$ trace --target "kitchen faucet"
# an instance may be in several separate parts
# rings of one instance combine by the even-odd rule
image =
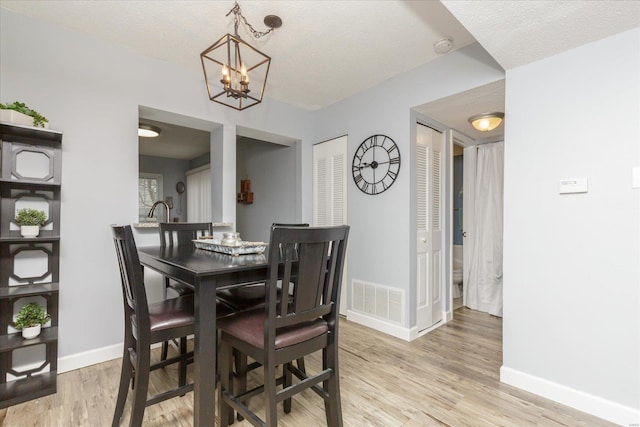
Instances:
[[[170,213],[171,209],[169,205],[166,201],[156,201],[152,206],[148,214],[149,218],[153,217],[156,207],[160,204],[164,205],[165,209],[166,217],[166,221],[164,222],[170,222]]]

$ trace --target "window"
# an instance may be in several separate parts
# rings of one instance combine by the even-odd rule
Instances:
[[[160,200],[164,200],[163,193],[163,178],[162,174],[140,173],[139,178],[138,194],[139,198],[138,207],[139,205],[139,222],[158,222],[158,212],[157,210],[152,218],[148,218],[148,213],[156,201]]]

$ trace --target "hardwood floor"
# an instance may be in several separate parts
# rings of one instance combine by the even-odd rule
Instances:
[[[344,426],[416,427],[431,426],[612,426],[608,422],[506,385],[499,383],[499,369],[502,363],[501,319],[464,308],[455,311],[454,320],[429,334],[409,343],[344,320],[340,324],[340,373]],[[0,411],[0,425],[8,427],[43,426],[110,426],[119,376],[120,360],[115,360],[59,375],[57,394],[8,408]],[[308,390],[294,398],[291,414],[284,414],[279,406],[279,425],[285,427],[313,427],[326,425],[322,400],[314,393]],[[192,426],[192,393],[182,398],[177,398],[146,408],[144,426]],[[153,372],[151,388],[155,392],[166,383],[173,384],[177,372],[169,368]],[[305,359],[309,370],[319,367],[318,356]],[[252,408],[261,407],[261,397],[256,397],[249,403]],[[122,425],[127,425],[131,407],[128,401]],[[250,380],[255,382],[261,373],[254,371]],[[245,421],[234,425],[243,427],[251,425]]]

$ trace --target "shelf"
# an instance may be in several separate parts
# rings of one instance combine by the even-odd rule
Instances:
[[[47,129],[30,126],[17,125],[4,122],[0,122],[0,139],[15,142],[30,143],[36,145],[59,145],[62,140],[62,133],[60,132]]]
[[[5,352],[14,350],[19,348],[23,348],[46,343],[56,341],[58,337],[58,327],[49,327],[45,328],[42,328],[40,335],[35,338],[26,340],[22,336],[21,332],[5,335],[0,335],[0,352]]]
[[[53,234],[53,232],[48,230],[41,230],[39,236],[32,238],[26,238],[21,236],[19,230],[15,230],[10,232],[8,236],[0,236],[0,243],[22,243],[45,242],[55,242],[60,240],[60,236],[57,234]]]
[[[22,179],[20,181],[8,179],[4,179],[0,178],[0,185],[4,186],[8,186],[12,188],[19,189],[25,189],[30,190],[34,189],[41,190],[47,190],[51,191],[60,189],[61,185],[60,183],[52,182],[46,182],[35,180]]]
[[[46,283],[44,284],[24,285],[20,285],[5,287],[0,287],[0,299],[9,299],[46,294],[58,293],[59,289],[59,283]]]
[[[0,383],[0,410],[13,405],[51,394],[56,393],[56,383],[57,371],[52,371],[4,383]]]

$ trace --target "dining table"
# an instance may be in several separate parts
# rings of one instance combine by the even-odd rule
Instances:
[[[217,333],[216,328],[216,293],[220,289],[267,281],[268,267],[266,252],[261,254],[230,255],[197,248],[192,244],[175,246],[151,246],[138,248],[139,259],[143,267],[148,268],[177,281],[193,286],[195,294],[194,329],[194,364],[193,368],[194,384],[193,400],[194,426],[215,426],[215,421]]]

